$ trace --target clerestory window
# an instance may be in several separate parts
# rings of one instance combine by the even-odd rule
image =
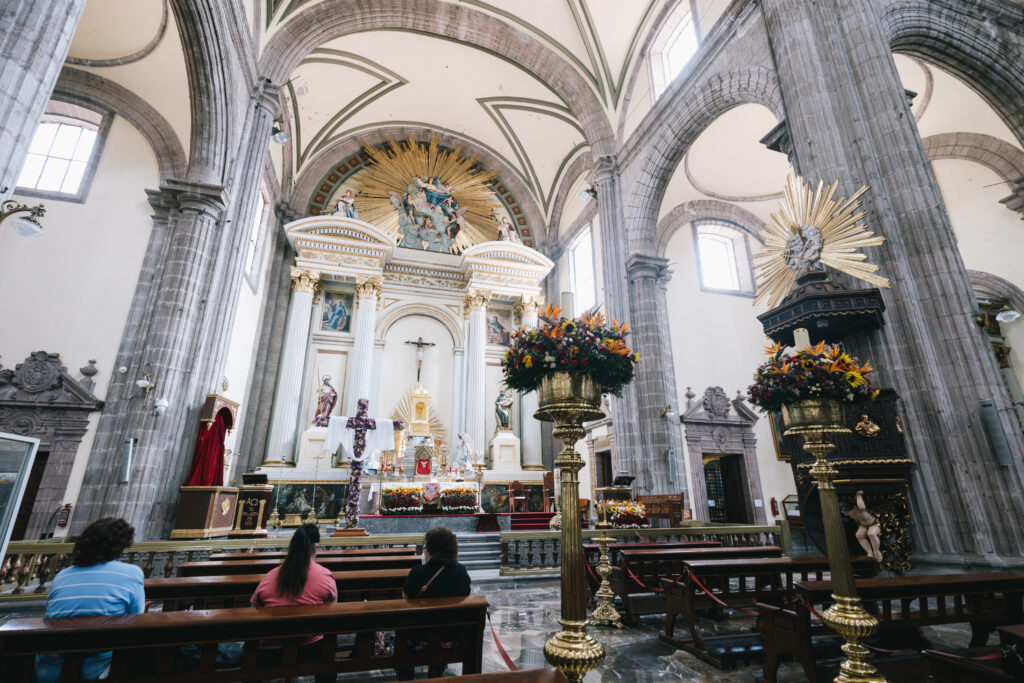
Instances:
[[[701,285],[704,290],[750,295],[754,293],[753,276],[747,235],[745,231],[725,221],[703,220],[693,223]]]
[[[36,130],[18,180],[16,193],[75,201],[84,201],[101,151],[103,139],[109,126],[111,115],[74,104],[52,100]]]

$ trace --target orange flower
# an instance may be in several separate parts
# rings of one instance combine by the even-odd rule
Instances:
[[[776,342],[771,345],[763,348],[767,355],[773,355],[779,352],[783,348],[780,342]]]
[[[544,317],[552,319],[556,319],[560,317],[562,312],[561,308],[553,305],[552,303],[548,302],[545,309]]]
[[[807,355],[817,356],[822,354],[825,348],[825,342],[821,341],[814,347],[808,346],[801,352]]]
[[[629,327],[627,323],[623,323],[620,325],[613,316],[611,319],[613,327],[623,335],[629,334]]]
[[[581,322],[592,329],[599,327],[604,324],[604,316],[600,313],[594,313],[586,312],[581,317]]]
[[[615,339],[605,339],[604,342],[606,348],[613,353],[620,355],[627,355],[631,352],[625,345],[623,341]]]

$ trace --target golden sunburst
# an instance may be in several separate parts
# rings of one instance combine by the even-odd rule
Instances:
[[[879,266],[866,262],[866,256],[857,250],[867,247],[881,245],[886,239],[867,230],[861,219],[866,215],[863,211],[855,213],[860,205],[859,198],[869,187],[863,186],[849,198],[834,199],[839,180],[825,188],[821,180],[812,193],[809,183],[790,173],[779,214],[771,214],[771,221],[761,233],[764,247],[754,258],[757,293],[755,305],[767,298],[770,309],[775,307],[792,289],[800,274],[809,270],[822,270],[826,266],[883,288],[889,288],[889,279],[875,274]]]
[[[407,142],[399,143],[389,139],[389,148],[379,149],[367,146],[363,147],[374,163],[356,179],[361,185],[360,191],[359,218],[382,228],[397,240],[401,233],[400,217],[402,213],[395,202],[408,201],[409,188],[417,178],[426,179],[438,178],[444,183],[457,204],[460,229],[455,237],[453,250],[460,251],[474,244],[496,240],[499,226],[493,214],[498,207],[489,184],[497,177],[497,173],[476,168],[476,157],[466,159],[459,148],[451,151],[439,148],[435,136],[428,145],[421,145],[411,137]]]

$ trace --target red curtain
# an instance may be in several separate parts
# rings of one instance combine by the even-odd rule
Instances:
[[[197,438],[191,471],[184,486],[223,486],[224,446],[224,440],[226,433],[226,424],[225,411],[219,411],[210,428],[201,428]]]

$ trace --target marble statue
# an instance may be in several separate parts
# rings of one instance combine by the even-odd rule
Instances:
[[[495,401],[495,407],[496,425],[499,430],[510,430],[511,411],[513,403],[513,399],[510,393],[505,390],[501,390],[498,395]]]
[[[856,493],[856,507],[851,507],[847,502],[841,505],[842,513],[857,522],[859,526],[856,532],[856,538],[866,553],[878,562],[882,562],[883,558],[880,549],[881,526],[876,517],[867,510],[863,498],[863,491],[859,489]]]
[[[346,190],[343,196],[337,201],[334,213],[337,214],[343,215],[348,218],[354,219],[358,219],[358,212],[355,206],[353,194],[351,190]]]
[[[508,241],[517,243],[521,242],[517,232],[507,216],[503,216],[499,224],[497,237],[498,241]]]
[[[337,393],[330,382],[330,376],[323,377],[323,383],[318,392],[317,408],[313,424],[318,427],[324,427],[328,426],[330,414],[337,402]]]

